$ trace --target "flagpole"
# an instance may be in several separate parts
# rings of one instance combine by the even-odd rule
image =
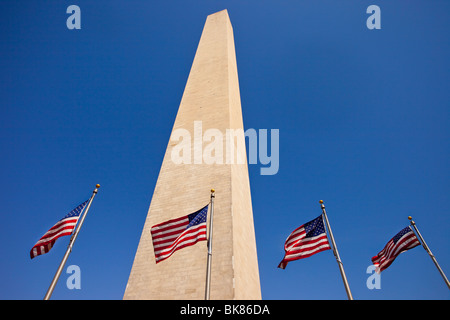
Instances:
[[[71,253],[73,245],[77,237],[86,216],[88,212],[92,202],[100,187],[98,183],[95,188],[87,206],[84,213],[81,218],[76,228],[71,236],[70,241],[65,254],[60,264],[50,285],[43,300],[49,300],[51,296],[62,271],[70,253]]]
[[[438,263],[435,257],[430,250],[422,236],[417,227],[411,216],[409,216],[408,219],[409,219],[411,224],[416,232],[416,233],[420,239],[422,245],[433,261],[435,265],[440,273],[449,289],[450,289],[450,283],[445,274]]]
[[[327,228],[329,232],[330,239],[332,243],[333,248],[333,252],[337,261],[347,294],[349,300],[353,300],[353,299],[347,279],[345,273],[343,266],[343,264],[340,258],[338,251],[332,232],[326,213],[325,206],[323,203],[323,199],[318,202],[321,204],[322,214],[323,212],[323,217],[326,223]]]
[[[208,247],[207,264],[206,276],[205,295],[205,300],[209,300],[210,298],[210,290],[211,270],[212,248],[212,244],[213,224],[214,202],[215,194],[215,190],[211,188],[211,206],[210,213],[209,230],[209,234],[207,243]]]

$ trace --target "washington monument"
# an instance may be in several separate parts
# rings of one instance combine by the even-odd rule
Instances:
[[[123,298],[128,299],[165,299],[176,300],[205,298],[207,251],[207,240],[179,250],[166,260],[156,263],[150,229],[154,225],[195,212],[210,202],[211,189],[215,188],[210,292],[210,299],[261,299],[261,295],[251,197],[246,152],[245,139],[233,137],[232,149],[223,150],[226,159],[241,155],[241,159],[233,161],[196,161],[196,154],[201,150],[201,154],[218,152],[218,148],[208,149],[208,140],[216,146],[229,145],[228,131],[243,132],[243,124],[233,31],[227,11],[223,10],[207,17],[181,101],[164,157]],[[192,154],[193,162],[174,161],[174,155],[179,157],[179,152]],[[185,132],[190,137],[198,137],[190,141],[173,137],[174,132]],[[209,128],[224,134],[208,137],[202,136]],[[199,122],[202,130],[199,136]],[[222,141],[213,141],[219,137]]]

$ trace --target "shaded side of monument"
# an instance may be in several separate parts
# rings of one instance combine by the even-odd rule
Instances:
[[[192,163],[174,163],[173,152],[180,142],[170,139],[165,154],[124,295],[123,299],[204,299],[205,295],[207,251],[207,240],[177,251],[169,258],[156,264],[150,229],[156,224],[194,212],[205,206],[210,200],[210,190],[215,188],[210,295],[210,299],[261,299],[261,293],[249,179],[245,143],[245,139],[235,139],[231,150],[225,150],[227,130],[243,130],[243,123],[234,42],[233,31],[227,11],[224,10],[208,16],[201,37],[172,130],[172,134],[179,129],[187,130],[192,138],[190,145],[192,158]],[[223,133],[224,159],[223,163],[206,163],[200,159],[194,159],[196,146],[206,147],[202,136],[209,128]],[[239,153],[243,158],[240,164],[236,157]],[[228,155],[233,161],[225,161]],[[200,136],[198,124],[201,124]]]

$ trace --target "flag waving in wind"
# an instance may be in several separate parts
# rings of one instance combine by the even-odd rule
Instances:
[[[376,256],[372,257],[372,261],[375,266],[377,266],[377,272],[380,272],[384,270],[389,267],[399,254],[420,245],[420,243],[410,226],[407,226],[394,236]]]
[[[206,240],[206,223],[208,208],[208,204],[205,207],[195,212],[185,216],[167,221],[156,225],[151,228],[152,239],[156,261],[156,263],[160,262],[168,258],[176,251],[182,248],[193,245],[200,241]]]
[[[81,213],[89,200],[87,200],[74,209],[59,221],[43,235],[39,241],[34,245],[30,252],[31,259],[39,255],[45,254],[50,251],[54,244],[57,239],[62,236],[71,235],[76,225]]]
[[[284,247],[285,251],[285,256],[278,266],[278,268],[285,269],[288,262],[308,257],[325,250],[331,249],[327,237],[324,226],[322,214],[319,217],[302,225],[293,231],[286,240]]]

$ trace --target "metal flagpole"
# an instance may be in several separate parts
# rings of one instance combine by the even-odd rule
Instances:
[[[70,253],[71,253],[73,245],[77,237],[86,216],[88,212],[92,202],[100,187],[98,183],[95,188],[87,206],[76,228],[71,236],[70,241],[65,254],[60,264],[50,285],[44,298],[44,300],[49,300],[52,294],[58,280],[66,262]]]
[[[433,261],[435,265],[440,273],[449,289],[450,289],[450,283],[445,274],[438,263],[435,257],[432,253],[419,231],[414,221],[413,221],[411,216],[409,216],[408,219],[409,219],[411,224],[416,232],[416,233],[420,239],[422,245]]]
[[[207,243],[208,247],[207,264],[206,277],[205,296],[205,300],[209,300],[210,298],[210,290],[211,270],[212,248],[212,244],[213,224],[214,202],[215,194],[215,190],[211,188],[211,204],[210,213],[209,230],[209,234]]]
[[[323,203],[323,200],[318,201],[320,202],[324,220],[325,220],[327,228],[329,232],[330,239],[332,243],[333,248],[333,252],[337,261],[347,294],[349,300],[353,300],[353,299],[347,279],[345,273],[343,266],[343,264],[340,258],[338,251],[332,232],[326,213],[325,206]]]

